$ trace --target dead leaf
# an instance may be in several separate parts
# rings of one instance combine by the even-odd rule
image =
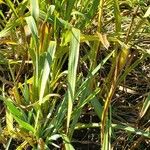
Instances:
[[[110,43],[108,41],[106,34],[102,34],[98,32],[97,33],[97,34],[101,42],[106,49],[108,49],[110,45]]]

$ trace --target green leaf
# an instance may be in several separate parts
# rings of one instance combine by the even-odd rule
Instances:
[[[92,93],[93,91],[91,91],[91,90],[87,88],[94,75],[100,70],[103,65],[107,62],[109,58],[113,55],[114,51],[113,51],[108,55],[107,56],[107,57],[101,61],[99,65],[90,73],[89,74],[85,81],[82,83],[78,90],[76,94],[76,97],[80,95],[81,99],[79,103],[81,103],[81,105],[84,105],[82,107],[86,104],[81,102],[84,100],[84,95],[85,97],[87,93]],[[98,99],[93,95],[94,96],[90,95],[86,100],[87,100],[91,102],[93,106],[95,111],[99,117],[100,118],[101,118],[102,112],[102,107]],[[74,111],[73,114],[74,114],[73,117],[73,121],[71,125],[70,134],[69,136],[73,136],[72,135],[74,128],[74,127],[78,120],[78,118],[81,112],[81,109],[80,111],[78,107],[77,106],[77,111]],[[97,91],[98,90],[94,91],[95,93],[96,95]],[[90,99],[88,98],[93,97]],[[81,95],[82,93],[82,97]]]
[[[7,25],[0,33],[0,38],[8,36],[12,29],[13,29],[19,24],[20,20],[21,19],[16,19],[18,20],[14,20],[13,22],[7,24]]]
[[[10,0],[6,0],[7,5],[9,6],[15,15],[15,17],[19,18],[18,17],[18,15],[14,7],[14,5]]]
[[[63,27],[69,29],[73,28],[72,27],[72,25],[66,21],[61,18],[59,18],[55,16],[49,16],[47,20],[47,16],[45,12],[41,10],[40,11],[40,17],[41,19],[46,20],[50,23],[54,24],[55,20],[56,22],[56,24],[62,28]]]
[[[10,99],[7,99],[5,102],[6,105],[8,109],[13,115],[19,117],[17,118],[23,119],[23,115],[21,111],[22,110],[17,109],[17,108]]]
[[[125,125],[116,124],[112,124],[112,128],[121,129],[132,133],[136,133],[135,134],[144,136],[148,138],[150,138],[150,132],[149,131],[145,131],[138,129]]]
[[[38,36],[38,32],[36,24],[34,18],[31,16],[27,17],[25,19],[28,25],[29,29],[30,31],[31,29],[32,36],[34,40],[34,43],[36,46],[37,49],[39,45]]]
[[[119,129],[130,132],[131,133],[138,134],[136,135],[141,135],[145,137],[150,138],[150,132],[149,131],[145,131],[138,129],[134,128],[130,126],[118,124],[111,124],[111,127],[115,129]],[[78,130],[84,128],[99,128],[100,126],[100,124],[98,123],[91,123],[87,124],[83,123],[85,124],[79,123],[77,124],[76,125],[75,130]]]
[[[71,144],[71,143],[68,137],[64,134],[62,136],[65,147],[66,150],[75,150]]]
[[[34,127],[29,124],[26,122],[22,120],[15,116],[13,116],[16,121],[17,121],[19,125],[25,129],[34,133],[35,131]]]
[[[99,118],[100,119],[101,119],[102,113],[102,109],[103,111],[102,106],[98,98],[97,99],[96,97],[92,99],[91,102],[92,106],[93,106],[96,113]]]
[[[56,42],[54,41],[50,41],[50,43],[48,49],[48,58],[47,58],[49,62],[50,66],[54,58],[56,50]],[[50,62],[50,60],[51,60],[51,61]]]
[[[119,0],[114,0],[113,3],[114,9],[115,23],[116,32],[118,33],[121,32],[121,18],[119,6]]]
[[[56,49],[56,43],[55,41],[51,41],[49,45],[47,55],[45,57],[45,61],[44,66],[41,67],[43,71],[42,74],[40,86],[40,93],[39,97],[40,101],[40,105],[42,102],[42,98],[43,98],[46,87],[46,83],[47,84],[50,72],[50,67],[52,63],[53,58],[54,60],[54,56]]]
[[[46,84],[47,84],[50,71],[50,67],[47,59],[46,57],[45,62],[43,68],[42,78],[41,81],[40,86],[40,90],[39,95],[40,93],[39,97],[40,103],[39,101],[40,105],[42,103],[42,99],[44,95],[45,87],[46,89]]]
[[[31,12],[31,14],[35,20],[38,20],[39,18],[39,0],[30,0]]]
[[[100,91],[100,89],[98,88],[90,94],[89,95],[85,100],[84,99],[80,105],[79,103],[79,107],[78,105],[77,110],[80,109],[82,109],[84,106],[85,105],[90,102],[90,101],[96,97],[96,96]]]
[[[50,101],[50,98],[53,97],[59,97],[60,99],[60,95],[59,94],[55,94],[54,92],[54,94],[52,93],[50,94],[49,94],[44,97],[43,96],[42,104],[46,103],[44,102]]]
[[[83,107],[95,98],[97,97],[95,96],[99,93],[100,89],[96,88],[98,89],[94,89],[96,90],[92,92],[91,93],[89,96],[90,91],[89,93],[88,85],[87,87],[82,93],[82,95],[80,95],[79,104],[73,109],[75,109],[72,114],[72,121],[71,126],[69,130],[69,138],[72,137],[76,123],[77,123],[79,118],[81,115],[81,114]]]
[[[79,54],[80,38],[80,30],[73,28],[72,30],[72,34],[70,44],[70,52],[69,56],[68,73],[68,107],[67,124],[67,130],[69,129],[69,125],[72,111],[73,102],[75,94],[76,79],[77,69]]]
[[[64,19],[69,20],[71,16],[72,15],[70,15],[74,6],[74,5],[76,1],[77,0],[67,0],[67,2],[66,7],[67,5],[66,9],[66,13],[64,14],[66,14],[66,18]]]
[[[145,115],[148,110],[150,106],[150,94],[149,94],[144,102],[143,106],[141,110],[140,115],[141,118]]]

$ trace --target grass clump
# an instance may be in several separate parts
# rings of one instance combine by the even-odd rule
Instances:
[[[53,149],[65,149],[67,150],[80,148],[88,146],[92,149],[102,149],[107,150],[112,148],[117,149],[124,149],[147,148],[150,136],[149,131],[149,89],[149,39],[149,20],[150,10],[148,6],[148,2],[139,1],[95,0],[83,1],[71,0],[59,1],[35,0],[13,1],[7,0],[0,3],[1,10],[0,15],[1,24],[0,25],[0,49],[1,65],[0,69],[1,91],[1,134],[0,139],[1,145],[1,149]],[[94,137],[88,138],[83,134],[88,133]],[[81,137],[76,136],[81,133]],[[87,140],[83,141],[84,136]]]

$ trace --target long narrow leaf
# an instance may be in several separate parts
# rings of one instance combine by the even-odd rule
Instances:
[[[34,43],[38,49],[38,47],[39,43],[38,45],[39,41],[38,43],[38,32],[36,24],[34,18],[31,16],[25,18],[29,28],[29,30],[31,30],[32,35],[35,43]]]
[[[69,20],[71,16],[70,14],[71,14],[73,8],[76,1],[77,0],[69,0],[67,1],[66,14],[66,20]]]
[[[18,17],[18,15],[14,7],[14,5],[10,0],[6,0],[6,2],[9,6],[15,15],[15,17],[19,18]]]
[[[39,0],[30,0],[31,12],[31,14],[35,20],[38,20],[39,16]]]
[[[34,127],[33,127],[28,123],[22,120],[15,116],[14,117],[16,121],[17,121],[19,125],[25,129],[34,133],[35,131]]]
[[[67,132],[69,128],[69,126],[72,110],[74,97],[75,95],[76,78],[77,71],[77,67],[79,55],[80,38],[80,31],[74,28],[72,30],[72,34],[71,38],[70,47],[69,62],[68,67],[68,107],[67,124]]]
[[[18,19],[8,24],[5,28],[6,29],[3,29],[0,33],[0,38],[8,36],[11,30],[13,29],[19,24],[20,20],[21,19]]]
[[[45,87],[46,89],[46,84],[47,84],[50,71],[50,68],[47,58],[45,60],[44,67],[42,75],[42,77],[40,85],[40,93],[39,91],[40,96],[39,94],[40,104],[42,103],[42,99],[44,95]]]
[[[145,131],[138,129],[134,128],[130,126],[117,124],[111,124],[111,127],[115,129],[120,129],[128,132],[133,133],[137,135],[141,135],[145,137],[150,138],[150,134],[149,131]],[[75,130],[78,130],[86,128],[99,128],[100,124],[98,123],[92,123],[86,124],[78,123],[75,128]]]
[[[149,94],[146,99],[144,103],[140,113],[140,117],[143,117],[146,113],[150,107],[150,94]]]
[[[17,108],[10,99],[7,99],[5,102],[8,109],[11,113],[21,119],[22,117],[23,119],[23,115],[19,109],[17,109]]]

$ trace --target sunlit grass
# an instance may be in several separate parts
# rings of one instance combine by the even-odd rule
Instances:
[[[142,96],[143,100],[137,102],[136,107],[126,99],[122,98],[118,87],[122,85],[124,94],[129,94],[124,89],[130,88],[128,82],[131,81],[130,76],[132,72],[149,59],[149,47],[143,44],[149,38],[150,24],[149,18],[150,10],[146,4],[135,1],[128,1],[108,0],[104,1],[94,0],[85,1],[69,0],[60,1],[56,0],[51,2],[45,0],[41,1],[33,0],[29,1],[25,0],[21,2],[6,0],[0,6],[3,10],[0,10],[0,31],[0,49],[1,65],[0,69],[2,76],[0,74],[1,86],[1,104],[4,105],[2,110],[0,132],[0,141],[5,149],[12,148],[13,142],[18,141],[13,148],[20,149],[26,148],[30,146],[34,149],[48,149],[52,146],[56,148],[69,150],[74,149],[73,140],[74,132],[83,129],[100,128],[98,141],[100,149],[107,150],[113,147],[113,142],[117,135],[117,131],[127,134],[128,138],[136,136],[140,136],[144,138],[150,138],[147,122],[141,125],[142,119],[147,120],[150,104],[149,89],[137,97]],[[129,108],[133,106],[133,110],[138,110],[136,123],[132,124],[120,119],[116,118],[120,102],[123,107]],[[91,111],[97,118],[97,122],[81,123],[81,116],[86,113],[86,109]],[[138,91],[138,83],[131,91]],[[5,11],[4,6],[7,6],[8,12]],[[136,146],[136,140],[133,140]],[[127,140],[127,144],[131,142]],[[123,115],[125,113],[121,110]]]

